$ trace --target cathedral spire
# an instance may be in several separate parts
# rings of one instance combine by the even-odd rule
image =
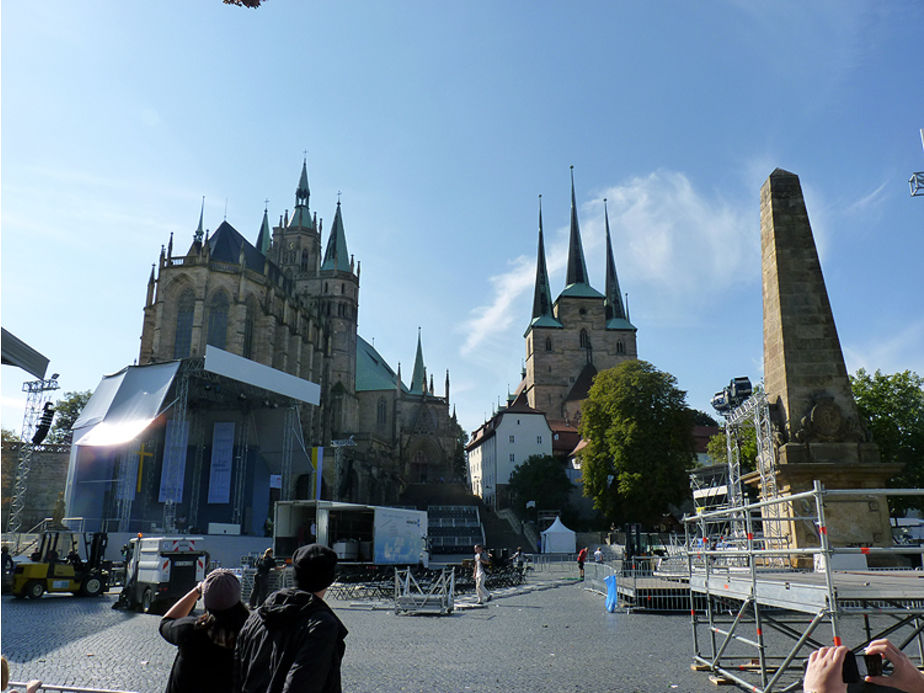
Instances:
[[[341,213],[341,204],[338,199],[335,215],[322,265],[320,270],[334,270],[346,272],[351,272],[351,259],[347,249],[344,228]]]
[[[577,211],[573,171],[573,166],[571,166],[571,214],[568,259],[565,290],[560,295],[599,298],[600,294],[590,286],[584,255]]]
[[[623,329],[630,328],[634,329],[628,320],[628,315],[623,303],[622,296],[618,280],[612,247],[606,200],[604,198],[606,243],[605,297],[604,305],[605,309],[606,325],[607,329]]]
[[[303,165],[298,186],[296,192],[296,206],[303,206],[308,207],[309,203],[310,191],[308,182],[307,165],[307,157],[303,161]]]
[[[271,234],[268,219],[268,209],[265,208],[260,230],[257,238],[256,247],[264,256],[266,256],[270,247]]]
[[[532,316],[530,327],[537,326],[562,327],[561,323],[554,317],[545,255],[541,201],[541,195],[539,195],[539,233],[536,275]]]
[[[418,334],[417,347],[414,366],[411,383],[410,392],[414,394],[424,394],[426,389],[426,370],[423,357],[421,339],[421,330],[418,326]]]
[[[309,208],[310,189],[309,189],[307,169],[307,159],[304,159],[299,181],[296,191],[296,203],[292,214],[291,221],[287,221],[287,226],[309,228],[314,228]]]
[[[202,243],[204,235],[203,227],[204,205],[205,196],[203,196],[200,211],[200,216],[197,229],[194,233],[194,243]]]

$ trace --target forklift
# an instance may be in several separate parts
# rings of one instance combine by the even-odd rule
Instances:
[[[13,578],[12,592],[15,598],[39,599],[46,593],[70,593],[83,596],[97,596],[108,590],[109,573],[103,560],[109,536],[104,532],[80,533],[60,527],[45,529],[36,548],[30,555],[29,560],[16,563]],[[78,543],[83,542],[83,559],[78,550]]]

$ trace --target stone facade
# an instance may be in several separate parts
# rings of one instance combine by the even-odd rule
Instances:
[[[224,220],[212,234],[203,229],[202,216],[188,250],[174,255],[172,235],[149,279],[139,359],[141,365],[203,355],[207,343],[321,385],[321,404],[301,409],[304,440],[311,446],[330,446],[331,441],[352,437],[357,445],[339,450],[337,463],[324,466],[324,482],[334,498],[363,502],[394,503],[407,484],[449,476],[461,432],[449,406],[449,378],[446,374],[445,396],[434,395],[432,385],[408,389],[375,350],[356,334],[359,306],[360,264],[348,253],[340,201],[322,254],[323,221],[310,211],[307,166],[303,165],[292,216],[287,210],[271,230],[266,211],[254,245]],[[297,494],[308,494],[309,481],[305,477],[297,481]],[[327,459],[334,458],[334,449],[328,449]]]

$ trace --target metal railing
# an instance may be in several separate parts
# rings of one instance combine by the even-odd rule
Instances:
[[[843,644],[842,620],[849,616],[862,616],[865,641],[853,647],[858,652],[873,639],[903,633],[900,648],[917,641],[920,659],[924,662],[924,589],[915,573],[894,570],[892,588],[881,581],[864,580],[866,560],[860,574],[835,570],[839,555],[900,561],[899,556],[922,553],[921,546],[835,546],[825,515],[825,500],[877,499],[883,502],[888,495],[924,496],[923,489],[850,489],[826,490],[817,479],[810,491],[765,500],[740,507],[703,512],[686,519],[686,554],[690,585],[690,611],[695,665],[754,693],[795,690],[801,683],[801,667],[808,653],[802,649],[822,646],[813,636],[818,627],[828,624],[834,645]],[[728,530],[730,517],[743,517],[746,531],[744,537],[717,534]],[[770,631],[783,635],[792,647],[780,651],[779,641],[766,638]],[[807,525],[815,530],[800,537],[801,547],[787,539]],[[779,523],[781,531],[767,531],[768,523]],[[871,617],[883,617],[889,621],[884,627]],[[753,653],[741,654],[742,647]],[[752,625],[753,633],[743,634]]]

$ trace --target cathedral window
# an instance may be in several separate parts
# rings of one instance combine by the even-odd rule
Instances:
[[[547,337],[545,341],[545,349],[548,353],[552,351],[552,341],[550,337]]]
[[[224,292],[217,292],[213,296],[209,305],[208,318],[208,328],[207,343],[222,349],[226,348],[228,315],[229,305],[228,298]]]
[[[379,397],[377,405],[377,424],[380,426],[384,426],[387,422],[387,405],[384,397]]]
[[[537,437],[537,445],[541,445],[542,443],[542,436],[540,435],[538,436]]]
[[[301,252],[300,270],[305,273],[308,269],[308,250],[304,248]]]
[[[515,462],[515,455],[514,453],[510,453],[509,456],[509,460],[511,463]]]
[[[509,438],[509,443],[514,444],[515,442],[515,437],[514,435],[510,435]],[[519,421],[518,422],[519,424]]]
[[[581,348],[585,348],[585,349],[590,347],[590,342],[589,337],[586,330],[582,328],[580,335],[580,344]]]
[[[616,350],[618,354],[622,354],[625,353],[625,347],[624,342],[620,340],[617,344],[616,346]]]
[[[192,290],[186,289],[181,295],[177,303],[177,316],[174,349],[174,358],[184,358],[190,355],[191,337],[195,300]]]
[[[343,283],[341,283],[341,293],[342,295],[345,294],[345,284]]]

